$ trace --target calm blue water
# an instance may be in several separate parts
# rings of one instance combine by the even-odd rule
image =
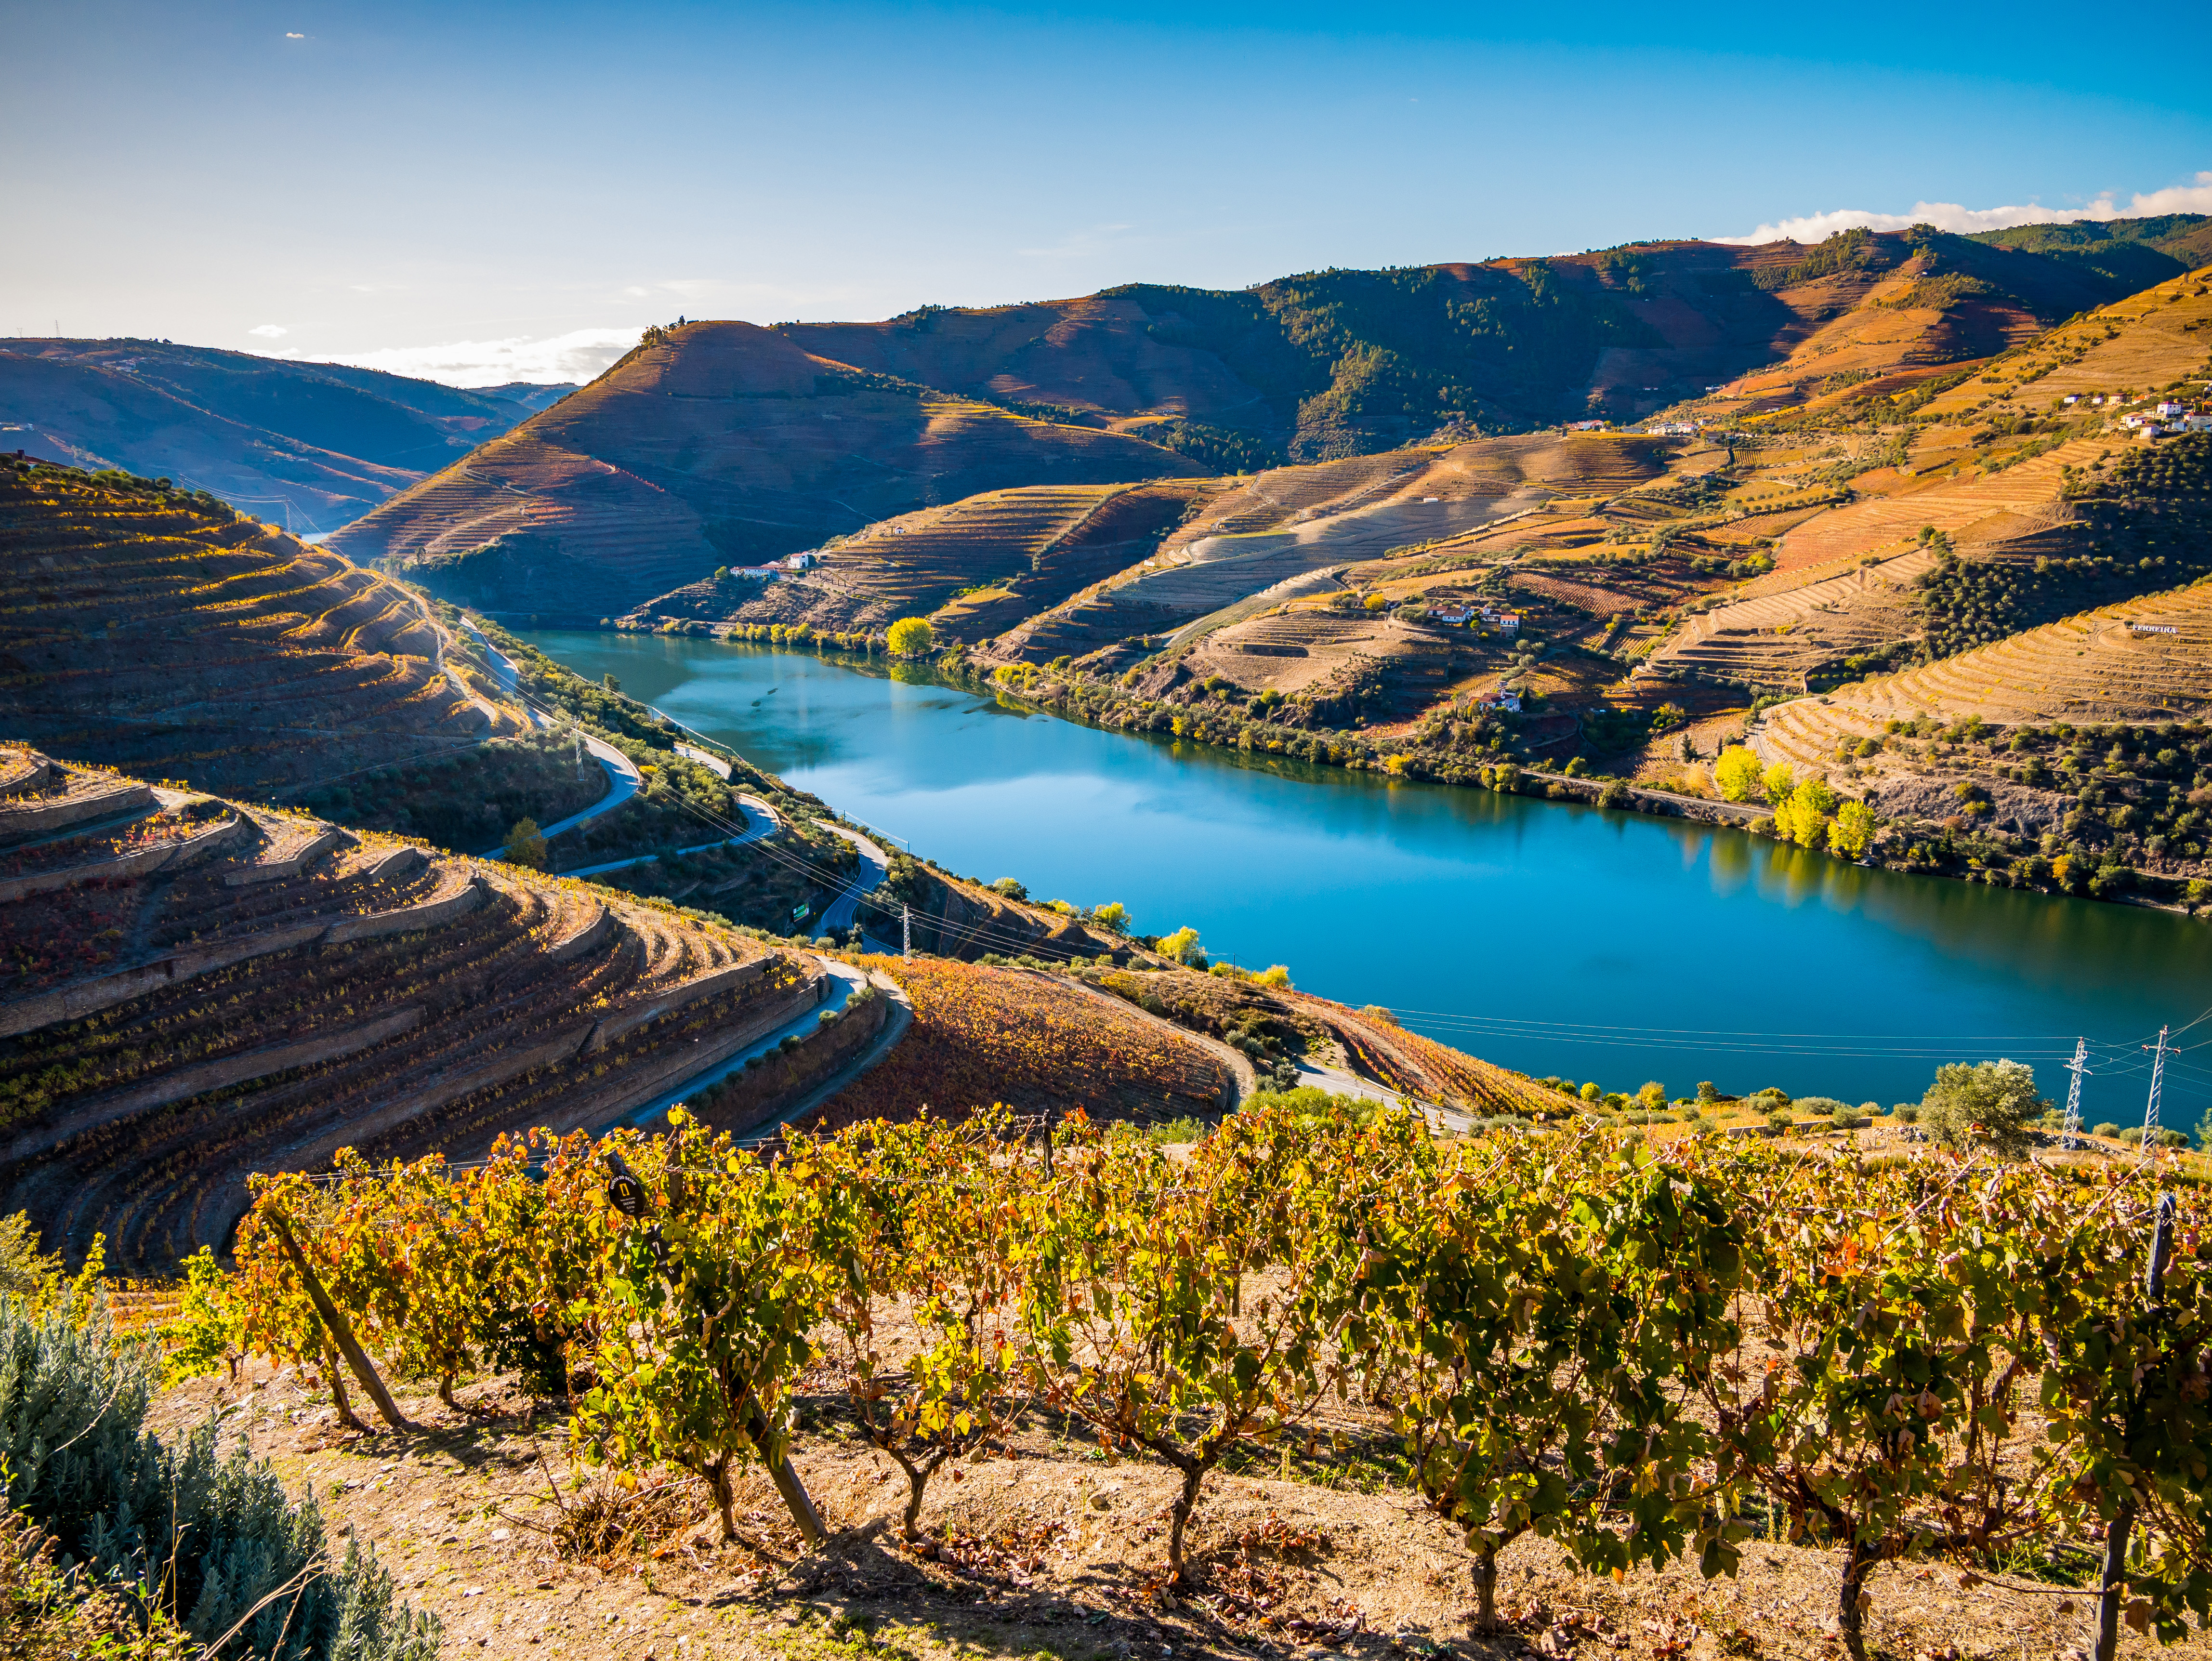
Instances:
[[[799,654],[696,640],[541,630],[532,642],[582,674],[616,674],[624,689],[954,871],[985,879],[1018,876],[1035,897],[1127,904],[1140,933],[1195,926],[1210,953],[1249,965],[1286,963],[1297,986],[1353,1003],[1382,1003],[1416,1029],[1510,1067],[1628,1089],[1656,1077],[1676,1096],[1707,1077],[1731,1092],[1763,1086],[1883,1103],[1918,1098],[1939,1060],[2032,1060],[2045,1092],[2063,1099],[2075,1035],[2091,1039],[2097,1071],[2083,1092],[2086,1119],[2141,1122],[2148,1070],[2137,1043],[2212,1006],[2212,923],[2144,910],[1863,870],[1730,830],[1293,764],[1245,764],[1218,750],[1110,734],[928,682],[900,680]],[[2197,1050],[2169,1066],[2162,1121],[2190,1129],[2212,1104],[2212,1050]],[[2212,1039],[2209,1020],[2179,1042]]]

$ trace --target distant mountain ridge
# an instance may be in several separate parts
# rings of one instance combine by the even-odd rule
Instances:
[[[1599,419],[1639,419],[1759,370],[1742,414],[1789,409],[1874,380],[1891,393],[2018,345],[2055,323],[2175,274],[2212,220],[2180,217],[2051,229],[2051,250],[1936,231],[1844,232],[1818,246],[1654,242],[1571,256],[1305,274],[1235,292],[1139,283],[1068,300],[975,309],[927,307],[879,323],[696,323],[659,331],[589,387],[363,517],[337,539],[352,557],[396,562],[455,600],[525,616],[592,623],[732,567],[817,546],[879,521],[991,491],[1240,473]]]
[[[1395,447],[1457,419],[1486,432],[1519,430],[1576,418],[1632,419],[1684,399],[1791,346],[1890,272],[1913,263],[1982,285],[1954,301],[1963,324],[1954,357],[2004,349],[2021,332],[2114,300],[2212,259],[2212,216],[2174,216],[1958,236],[1923,228],[1897,233],[1851,232],[1810,251],[1789,241],[1750,247],[1695,241],[1657,241],[1571,256],[1303,274],[1235,291],[1134,283],[1066,301],[973,310],[928,307],[878,324],[785,324],[778,332],[822,356],[1025,408],[1036,403],[1139,430],[1178,420],[1255,435],[1279,449],[1269,460],[1316,461]]]
[[[172,477],[303,531],[330,532],[442,466],[454,456],[508,429],[574,388],[520,385],[472,391],[346,365],[293,362],[159,340],[0,338],[0,426],[15,429],[12,443],[84,467],[115,467],[145,477]]]

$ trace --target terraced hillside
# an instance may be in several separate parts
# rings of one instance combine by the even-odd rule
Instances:
[[[1042,663],[1061,655],[1082,655],[1137,636],[1172,635],[1182,646],[1212,630],[1340,586],[1330,572],[1407,545],[1449,545],[1485,526],[1564,496],[1608,495],[1660,477],[1673,447],[1667,441],[1595,435],[1476,440],[1439,448],[1421,447],[1268,472],[1216,497],[1165,541],[1155,559],[1074,597],[1016,629],[991,648],[993,659]]]
[[[940,508],[920,509],[824,545],[818,568],[765,584],[742,575],[710,578],[657,598],[622,620],[624,626],[657,628],[671,621],[805,624],[821,631],[878,630],[902,616],[928,615],[945,640],[974,642],[988,637],[1153,554],[1165,537],[1218,483],[1177,478],[1135,485],[1044,485],[990,492]]]
[[[1897,464],[1856,473],[1850,485],[1857,500],[1792,519],[1774,538],[1777,570],[1744,583],[1722,604],[1690,617],[1650,654],[1654,669],[1793,689],[1856,655],[1915,643],[1932,655],[1956,650],[1960,643],[1912,586],[1931,579],[1930,533],[1969,567],[2033,566],[2027,580],[1972,569],[1950,586],[1972,591],[2023,587],[2058,591],[1978,619],[1980,637],[2052,621],[2067,611],[2168,586],[2198,569],[2190,548],[2211,526],[2212,470],[2201,435],[2146,441],[2115,422],[2119,392],[2188,391],[2212,358],[2212,271],[2169,283],[2069,323],[1925,402],[1916,425],[1875,457]],[[1740,502],[1820,485],[1821,453],[1809,442],[1803,449],[1758,452],[1733,495]],[[2052,563],[2101,564],[2095,583],[2045,579]],[[1983,612],[1987,603],[1970,591],[1961,603]]]
[[[249,1171],[319,1168],[345,1145],[377,1155],[478,1150],[502,1129],[599,1127],[811,1009],[822,984],[812,964],[665,909],[314,820],[157,788],[19,747],[0,757],[0,1204],[28,1210],[49,1242],[82,1250],[95,1230],[109,1236],[112,1262],[166,1267],[201,1243],[220,1244],[245,1205]]]
[[[1085,1110],[1097,1118],[1167,1119],[1218,1112],[1233,1105],[1238,1092],[1229,1062],[1189,1035],[1071,979],[1042,971],[932,959],[908,963],[883,958],[870,962],[900,984],[913,1004],[915,1027],[885,1061],[823,1107],[810,1128],[832,1129],[871,1117],[909,1118],[926,1109],[950,1116],[1000,1103],[1020,1112]]]
[[[1990,724],[2150,722],[2199,717],[2212,708],[2212,582],[2198,581],[2186,587],[2107,606],[1904,672],[1845,686],[1822,698],[1796,700],[1771,709],[1753,734],[1753,746],[1768,757],[1822,769],[1833,764],[1840,739],[1878,737],[1889,722],[1932,717],[1946,723],[1972,716]]]
[[[512,387],[473,391],[346,366],[284,361],[157,340],[0,338],[0,421],[20,430],[8,445],[88,469],[116,468],[148,478],[168,477],[307,532],[331,532],[423,478],[462,452],[516,425],[562,389]]]
[[[738,323],[700,323],[660,332],[586,388],[348,527],[333,543],[356,557],[395,561],[447,599],[499,611],[592,619],[621,613],[725,565],[743,565],[803,549],[914,508],[1014,486],[1096,484],[1198,474],[1199,465],[1152,444],[1093,429],[1031,419],[1001,408],[876,374],[809,353],[775,332]]]
[[[0,726],[36,744],[92,761],[219,790],[261,792],[379,764],[453,751],[524,729],[520,712],[468,682],[446,654],[453,642],[416,598],[392,582],[202,497],[137,479],[11,464],[0,467]]]

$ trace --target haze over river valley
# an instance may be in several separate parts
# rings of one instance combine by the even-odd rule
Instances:
[[[1735,830],[1269,760],[1106,733],[934,682],[767,648],[667,636],[534,630],[532,643],[592,679],[611,672],[631,693],[961,875],[1019,878],[1035,899],[1126,903],[1140,933],[1197,927],[1208,952],[1251,968],[1284,961],[1302,989],[1393,1009],[1407,1025],[1500,1064],[1629,1091],[1656,1077],[1677,1098],[1709,1076],[1730,1094],[1765,1086],[1882,1104],[1917,1099],[1939,1062],[2008,1056],[2034,1062],[2042,1092],[2062,1101],[2075,1034],[2103,1047],[2084,1093],[2084,1121],[2141,1122],[2149,1069],[2136,1044],[2212,1004],[2212,929],[2166,912],[1863,869]],[[2191,1129],[2212,1101],[2212,1069],[2185,1051],[2167,1069],[2162,1122]]]

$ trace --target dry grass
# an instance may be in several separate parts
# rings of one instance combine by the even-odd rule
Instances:
[[[312,1487],[338,1538],[372,1543],[409,1598],[446,1621],[447,1653],[557,1654],[580,1660],[969,1661],[986,1654],[1103,1661],[1168,1661],[1171,1656],[1404,1658],[1744,1656],[1825,1661],[1837,1653],[1829,1621],[1838,1574],[1832,1553],[1754,1540],[1736,1579],[1705,1582],[1692,1564],[1635,1573],[1619,1584],[1577,1574],[1547,1542],[1524,1539],[1504,1554],[1499,1591],[1505,1631],[1474,1631],[1467,1555],[1458,1536],[1388,1476],[1389,1445],[1365,1410],[1341,1407],[1325,1420],[1346,1449],[1277,1457],[1209,1481],[1192,1528],[1193,1591],[1173,1597],[1159,1590],[1170,1473],[1152,1462],[1108,1463],[1089,1442],[1039,1421],[931,1485],[927,1556],[894,1543],[904,1487],[888,1461],[846,1433],[827,1379],[808,1384],[794,1463],[833,1534],[825,1549],[805,1557],[765,1477],[751,1472],[738,1485],[739,1544],[722,1546],[702,1486],[680,1475],[641,1502],[578,1501],[570,1488],[606,1493],[568,1460],[564,1421],[495,1380],[465,1392],[485,1418],[449,1413],[426,1390],[400,1392],[421,1433],[339,1437],[319,1390],[253,1360],[235,1386],[216,1376],[178,1387],[156,1403],[155,1427],[173,1434],[222,1409],[225,1439],[246,1437],[295,1490]],[[1870,1640],[1877,1655],[2001,1661],[2058,1655],[2081,1629],[2081,1608],[2062,1613],[2063,1593],[1961,1583],[1955,1570],[1911,1563],[1880,1569],[1871,1581]],[[2122,1654],[2203,1658],[2212,1651],[2200,1638],[2161,1652],[2124,1631]],[[563,1539],[579,1508],[613,1523]]]

